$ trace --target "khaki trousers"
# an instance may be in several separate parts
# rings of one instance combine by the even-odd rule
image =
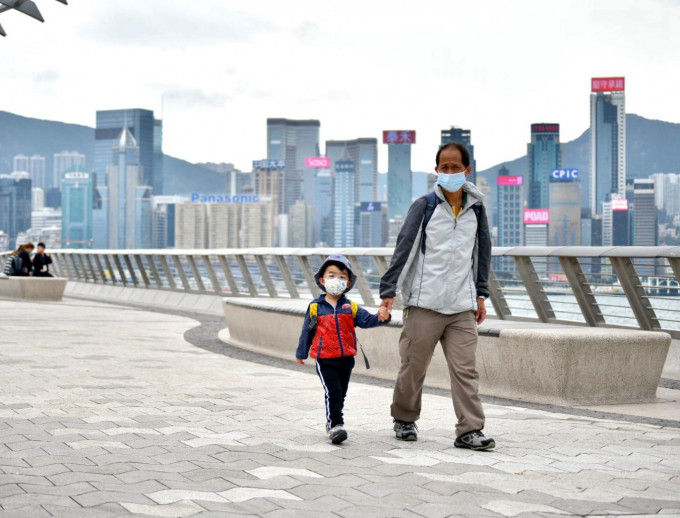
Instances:
[[[431,361],[437,342],[441,343],[450,374],[452,399],[455,413],[457,417],[456,436],[458,437],[472,430],[481,430],[484,426],[485,416],[478,393],[478,383],[479,377],[476,366],[477,329],[474,311],[469,311],[452,315],[447,315],[423,308],[409,307],[404,310],[404,325],[399,344],[401,364],[394,390],[391,414],[395,419],[412,423],[419,419],[421,411],[423,386],[427,370]]]

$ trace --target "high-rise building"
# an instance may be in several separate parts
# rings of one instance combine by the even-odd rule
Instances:
[[[62,174],[61,184],[62,188],[62,204],[61,239],[63,248],[91,248],[93,243],[93,218],[95,178],[94,173],[86,171],[84,168],[74,167]]]
[[[377,138],[359,138],[351,140],[334,140],[326,141],[326,156],[331,159],[331,166],[336,160],[346,159],[355,162],[355,192],[354,197],[357,202],[374,201],[378,199],[378,159]]]
[[[559,136],[559,124],[553,123],[536,123],[531,125],[531,141],[527,146],[528,172],[528,193],[527,208],[547,208],[551,205],[549,200],[551,175],[553,170],[561,168],[561,154]]]
[[[634,206],[633,239],[632,244],[636,246],[658,246],[658,213],[655,201],[655,181],[652,179],[634,179],[634,195],[633,202]]]
[[[418,172],[414,171],[412,174],[412,190],[411,197],[412,201],[416,200],[416,199],[425,195],[429,192],[428,186],[429,188],[428,181],[432,175],[433,178],[435,176],[427,172]]]
[[[339,160],[334,163],[335,175],[334,198],[334,238],[333,245],[336,247],[354,247],[354,225],[355,187],[354,182],[356,177],[355,164],[352,160]]]
[[[35,210],[45,207],[45,191],[41,188],[32,187],[32,209]]]
[[[13,172],[24,172],[28,173],[30,169],[30,159],[28,156],[20,154],[13,157]]]
[[[593,78],[591,82],[590,109],[591,118],[590,131],[590,174],[588,195],[592,215],[603,213],[603,203],[612,199],[612,194],[625,195],[626,167],[626,124],[625,101],[625,80],[622,76],[611,78]]]
[[[385,244],[386,226],[387,222],[386,217],[386,208],[379,202],[362,202],[355,205],[355,241],[354,245],[358,247],[381,247]]]
[[[153,212],[152,233],[152,248],[162,249],[175,247],[175,234],[176,204],[185,203],[188,201],[186,197],[180,196],[162,196],[153,196],[152,205]]]
[[[156,155],[160,152],[162,144],[162,122],[155,119],[153,111],[142,109],[123,109],[119,110],[111,110],[97,111],[96,117],[94,169],[97,174],[97,185],[105,185],[107,181],[105,175],[107,168],[113,165],[111,153],[111,149],[116,146],[122,131],[126,129],[132,134],[139,148],[139,162],[143,175],[140,184],[154,187],[156,194],[162,194],[162,170],[156,174],[155,166],[161,163]]]
[[[626,246],[630,245],[630,224],[629,205],[628,200],[624,197],[614,193],[609,201],[603,202],[602,223],[602,246]]]
[[[73,168],[86,168],[86,156],[76,151],[61,151],[63,152],[53,154],[53,170],[51,178],[49,180],[48,188],[60,188],[62,173]],[[99,184],[105,184],[105,177],[102,170],[101,178],[102,177],[103,182]],[[109,159],[110,157],[110,148],[109,150]],[[108,163],[107,166],[112,164]]]
[[[208,247],[212,249],[239,248],[240,214],[242,204],[236,203],[211,203],[207,204],[208,220]]]
[[[207,248],[208,242],[208,227],[207,204],[199,203],[184,203],[175,205],[175,249],[200,249]]]
[[[288,247],[304,248],[313,246],[313,222],[314,214],[313,207],[299,199],[290,209],[288,230],[289,232]]]
[[[655,201],[657,209],[665,211],[668,216],[672,217],[680,215],[680,174],[668,173],[657,173],[649,176],[654,180],[655,186]]]
[[[576,169],[555,169],[551,175],[550,188],[550,213],[549,246],[578,246],[582,245],[581,236],[581,215],[582,211],[581,202],[581,183]]]
[[[314,179],[316,175],[316,169],[306,167],[306,158],[319,157],[319,136],[320,122],[316,120],[294,120],[282,118],[268,118],[267,123],[267,159],[272,160],[285,160],[285,168],[281,172],[280,180],[281,184],[280,190],[279,213],[288,213],[291,206],[298,200],[303,199],[309,203],[313,203],[314,187]]]
[[[139,147],[134,137],[128,129],[124,128],[121,132],[118,140],[112,151],[113,156],[112,160],[113,166],[106,168],[108,192],[108,236],[109,248],[117,249],[148,248],[151,244],[152,211],[151,200],[151,188],[142,183],[143,171],[139,164]]]
[[[33,188],[40,188],[44,190],[47,188],[46,180],[45,157],[36,154],[29,157],[24,155],[17,155],[13,157],[14,172],[24,172],[28,173],[29,177],[32,181]]]
[[[416,142],[416,131],[383,131],[383,143],[388,145],[388,184],[387,188],[388,200],[388,218],[393,219],[397,216],[405,218],[411,203],[412,184],[411,171],[411,146]]]
[[[329,246],[333,241],[334,226],[333,225],[333,197],[334,179],[330,170],[321,170],[316,173],[315,182],[314,203],[310,205],[314,216],[311,221],[312,227],[312,246]],[[294,224],[291,213],[290,224]]]
[[[274,246],[275,229],[272,223],[274,216],[274,207],[271,201],[263,201],[256,203],[244,203],[240,204],[241,208],[240,233],[240,247],[245,248],[270,248]]]
[[[515,175],[511,175],[507,167],[503,166],[498,170],[497,185],[498,236],[497,239],[497,246],[521,246],[523,243],[523,212],[522,214],[524,196],[523,183],[523,176]]]
[[[474,157],[474,146],[471,140],[471,130],[459,128],[454,126],[452,126],[448,129],[441,130],[441,144],[452,142],[459,142],[465,145],[469,152],[470,156],[471,173],[466,179],[474,184],[477,180],[476,161]]]
[[[14,174],[0,176],[0,231],[5,232],[9,236],[11,246],[14,246],[19,233],[27,231],[30,227],[31,223],[32,183],[27,173],[23,174],[12,173]]]
[[[55,227],[61,228],[62,220],[62,213],[61,209],[56,209],[49,207],[45,207],[31,211],[31,229],[40,230]]]

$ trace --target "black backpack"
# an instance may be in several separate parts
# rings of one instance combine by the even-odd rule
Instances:
[[[430,220],[437,205],[443,202],[440,198],[435,195],[437,194],[433,191],[427,195],[427,202],[422,223],[421,232],[421,253],[425,255],[426,232],[426,228]],[[479,204],[475,203],[472,207],[478,222],[479,222],[480,215],[482,208]],[[478,233],[479,231],[479,224],[478,226]]]

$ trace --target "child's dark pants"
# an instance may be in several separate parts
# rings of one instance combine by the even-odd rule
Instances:
[[[325,403],[327,424],[329,428],[344,424],[343,413],[344,402],[347,392],[352,370],[355,364],[355,360],[353,356],[347,356],[338,358],[316,360],[316,368],[325,392]]]

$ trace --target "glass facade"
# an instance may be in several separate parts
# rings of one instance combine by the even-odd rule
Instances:
[[[340,160],[334,163],[335,177],[334,200],[334,237],[333,246],[338,247],[354,247],[354,233],[355,181],[356,167],[354,162],[350,160]]]
[[[387,176],[388,218],[393,219],[398,216],[405,218],[411,204],[411,195],[412,191],[411,178],[411,144],[388,144],[388,171]]]
[[[62,245],[66,248],[91,248],[93,244],[93,211],[95,200],[94,192],[95,182],[95,174],[79,167],[74,167],[62,173],[61,177],[62,193]]]
[[[16,238],[19,233],[24,232],[30,228],[31,224],[32,196],[32,183],[30,179],[16,179],[9,177],[0,177],[0,230],[9,236],[11,246],[14,247]]]
[[[559,124],[553,124],[541,123],[539,124],[532,124],[531,141],[528,145],[527,155],[529,163],[529,188],[527,204],[528,208],[547,208],[551,205],[549,200],[551,172],[555,169],[561,168],[561,155],[559,137]],[[534,127],[542,129],[533,131]]]
[[[502,181],[498,181],[497,192],[498,230],[497,246],[521,246],[523,243],[523,186],[521,182],[515,185],[502,185]],[[506,167],[502,167],[498,173],[499,178],[510,176],[510,172]]]

